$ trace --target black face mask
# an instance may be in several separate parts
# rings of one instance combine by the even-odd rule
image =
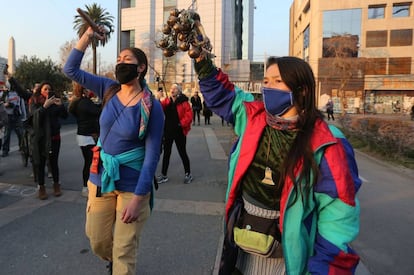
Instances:
[[[120,63],[116,65],[115,72],[116,79],[118,80],[120,84],[124,84],[128,83],[138,76],[138,70],[137,72],[138,65],[136,64],[124,63]]]

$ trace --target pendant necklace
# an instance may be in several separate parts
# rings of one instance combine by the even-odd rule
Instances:
[[[264,173],[265,173],[264,177],[261,182],[264,184],[269,185],[275,185],[275,184],[272,177],[272,171],[270,167],[268,166],[266,166]],[[270,150],[271,138],[270,133],[269,136],[267,155],[267,159],[266,161],[268,164]]]

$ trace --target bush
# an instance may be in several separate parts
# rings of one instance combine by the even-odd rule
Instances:
[[[345,115],[338,118],[340,123],[340,127],[351,143],[354,148],[376,156],[381,158],[410,168],[414,168],[414,122],[399,117],[389,116],[369,116]]]

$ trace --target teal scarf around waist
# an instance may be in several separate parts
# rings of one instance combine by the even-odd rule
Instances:
[[[145,147],[139,147],[129,151],[113,156],[104,152],[101,147],[100,155],[104,169],[101,178],[101,192],[106,193],[111,192],[115,190],[115,181],[120,179],[119,167],[122,165],[127,166],[138,171],[140,170],[143,164],[144,159],[145,155]]]

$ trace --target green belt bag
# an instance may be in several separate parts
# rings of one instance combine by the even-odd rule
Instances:
[[[278,226],[278,219],[269,219],[252,215],[243,210],[241,216],[233,229],[235,243],[246,252],[268,258],[276,258],[283,257],[282,249],[280,244],[281,236]]]

